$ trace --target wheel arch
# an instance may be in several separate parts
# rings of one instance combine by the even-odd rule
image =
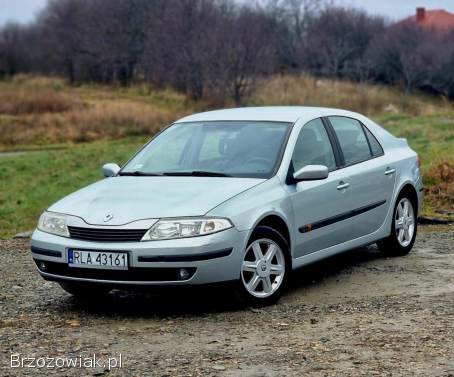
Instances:
[[[251,236],[255,229],[259,226],[266,226],[271,228],[277,231],[283,237],[286,242],[288,246],[288,250],[291,257],[291,248],[292,244],[289,227],[287,223],[282,216],[275,213],[268,213],[260,218],[255,224],[251,230]]]
[[[415,209],[416,209],[416,213],[415,216],[417,217],[420,211],[420,208],[418,196],[416,189],[412,183],[410,182],[406,182],[401,186],[395,199],[393,208],[394,208],[398,200],[400,196],[404,194],[407,195],[413,204]]]

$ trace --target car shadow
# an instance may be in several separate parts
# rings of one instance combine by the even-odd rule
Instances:
[[[360,267],[374,260],[385,258],[385,256],[380,252],[376,246],[370,246],[353,249],[348,251],[328,258],[303,267],[297,270],[293,273],[292,278],[287,290],[289,292],[294,292],[313,284],[318,283],[330,277],[334,277],[339,274],[348,272],[353,273],[355,267]]]
[[[61,313],[76,312],[85,315],[116,317],[157,317],[198,316],[216,313],[241,311],[248,308],[241,304],[235,299],[231,285],[225,284],[224,285],[170,288],[148,288],[147,290],[131,291],[114,290],[107,297],[98,299],[94,301],[81,301],[69,295],[56,297],[52,304],[53,308]],[[312,264],[297,270],[290,281],[286,293],[294,294],[314,283],[322,281],[327,278],[335,276],[383,257],[376,247],[363,247],[346,252]]]
[[[86,315],[101,315],[109,317],[157,317],[200,316],[205,314],[237,311],[245,308],[235,300],[231,286],[225,285],[214,286],[181,287],[169,288],[158,288],[152,287],[136,291],[118,290],[113,290],[107,297],[103,297],[96,300],[81,300],[69,295],[55,299],[58,303],[57,310],[65,313],[70,312],[82,312]]]

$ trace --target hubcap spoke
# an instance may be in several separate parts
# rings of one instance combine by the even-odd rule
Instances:
[[[279,265],[271,265],[270,270],[271,274],[276,274],[278,275],[282,273],[283,271],[283,267]]]
[[[403,210],[404,216],[408,216],[408,210],[409,212],[408,206],[408,202],[406,201],[404,201]]]
[[[252,291],[254,291],[259,283],[261,279],[260,278],[257,274],[254,274],[252,278],[251,279],[248,284],[248,288]]]
[[[256,260],[259,260],[263,258],[263,256],[261,248],[259,243],[257,242],[258,243],[254,243],[252,247],[255,257]]]
[[[408,228],[404,230],[404,239],[405,241],[409,241],[410,239],[410,234]]]
[[[264,292],[269,293],[272,291],[272,287],[271,280],[269,276],[268,276],[264,278],[263,277],[262,282]]]
[[[243,264],[243,271],[252,272],[256,273],[257,266],[256,264],[252,262],[244,261]]]
[[[267,262],[271,263],[271,262],[274,257],[276,253],[276,246],[272,244],[271,244],[268,249],[266,253],[265,258]]]
[[[400,229],[403,228],[403,219],[400,219],[395,222],[396,228],[396,229]]]

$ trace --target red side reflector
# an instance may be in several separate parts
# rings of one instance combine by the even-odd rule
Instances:
[[[299,228],[299,231],[302,233],[306,233],[311,231],[312,229],[312,224],[308,224],[306,225],[305,225]]]

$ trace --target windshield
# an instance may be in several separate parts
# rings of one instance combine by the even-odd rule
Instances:
[[[166,129],[141,150],[137,155],[132,158],[122,170],[120,175],[181,175],[268,178],[273,175],[280,160],[285,141],[290,130],[291,123],[265,122],[209,122],[177,123]]]

